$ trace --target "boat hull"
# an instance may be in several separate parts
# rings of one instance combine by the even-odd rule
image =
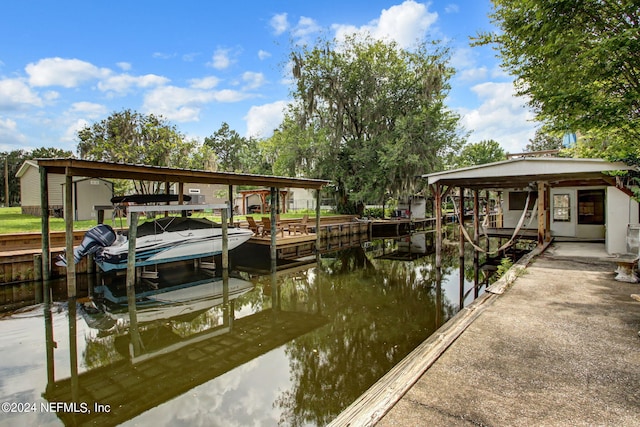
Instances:
[[[176,232],[166,232],[155,235],[144,236],[136,240],[135,267],[141,267],[179,261],[195,259],[222,254],[222,233],[220,228],[211,228],[209,229],[200,229]],[[122,270],[127,268],[128,252],[128,241],[124,240],[102,249],[96,256],[96,263],[103,271]],[[250,230],[231,228],[228,232],[228,249],[232,250],[247,241],[253,235]]]

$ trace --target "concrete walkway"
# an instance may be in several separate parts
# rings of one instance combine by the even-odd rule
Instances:
[[[614,281],[615,264],[602,258],[580,258],[581,253],[563,253],[562,244],[554,244],[534,261],[503,295],[492,297],[476,318],[404,395],[377,423],[377,427],[400,426],[640,426],[640,304],[629,296],[640,293],[640,285]]]

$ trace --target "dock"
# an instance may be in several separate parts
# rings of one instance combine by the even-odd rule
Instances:
[[[335,419],[332,426],[377,426],[444,425],[448,426],[557,425],[588,426],[595,425],[638,426],[640,410],[640,337],[640,305],[629,296],[639,291],[638,284],[614,281],[615,260],[605,254],[603,244],[563,243],[553,244],[532,263],[500,294],[486,293],[462,310]]]

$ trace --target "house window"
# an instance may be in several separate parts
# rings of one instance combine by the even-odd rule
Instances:
[[[604,202],[604,190],[578,190],[578,224],[595,225],[605,225]]]
[[[553,220],[559,222],[570,222],[570,194],[557,194],[553,196]]]
[[[509,202],[509,210],[516,210],[520,211],[524,209],[528,194],[530,194],[529,199],[528,210],[534,209],[533,208],[537,199],[537,191],[531,193],[524,191],[517,191],[515,192],[509,192],[508,198]]]

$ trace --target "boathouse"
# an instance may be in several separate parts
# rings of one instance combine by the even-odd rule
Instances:
[[[501,195],[498,207],[502,214],[501,228],[511,230],[523,224],[531,224],[531,228],[537,230],[537,243],[542,244],[554,237],[581,240],[604,241],[606,250],[610,254],[625,254],[628,226],[639,222],[639,205],[633,198],[633,192],[625,184],[629,173],[638,172],[636,168],[620,162],[610,162],[599,159],[586,159],[539,157],[521,157],[493,163],[425,175],[439,205],[457,188],[459,197],[464,200],[465,189],[473,194],[477,211],[478,191],[497,191]]]

